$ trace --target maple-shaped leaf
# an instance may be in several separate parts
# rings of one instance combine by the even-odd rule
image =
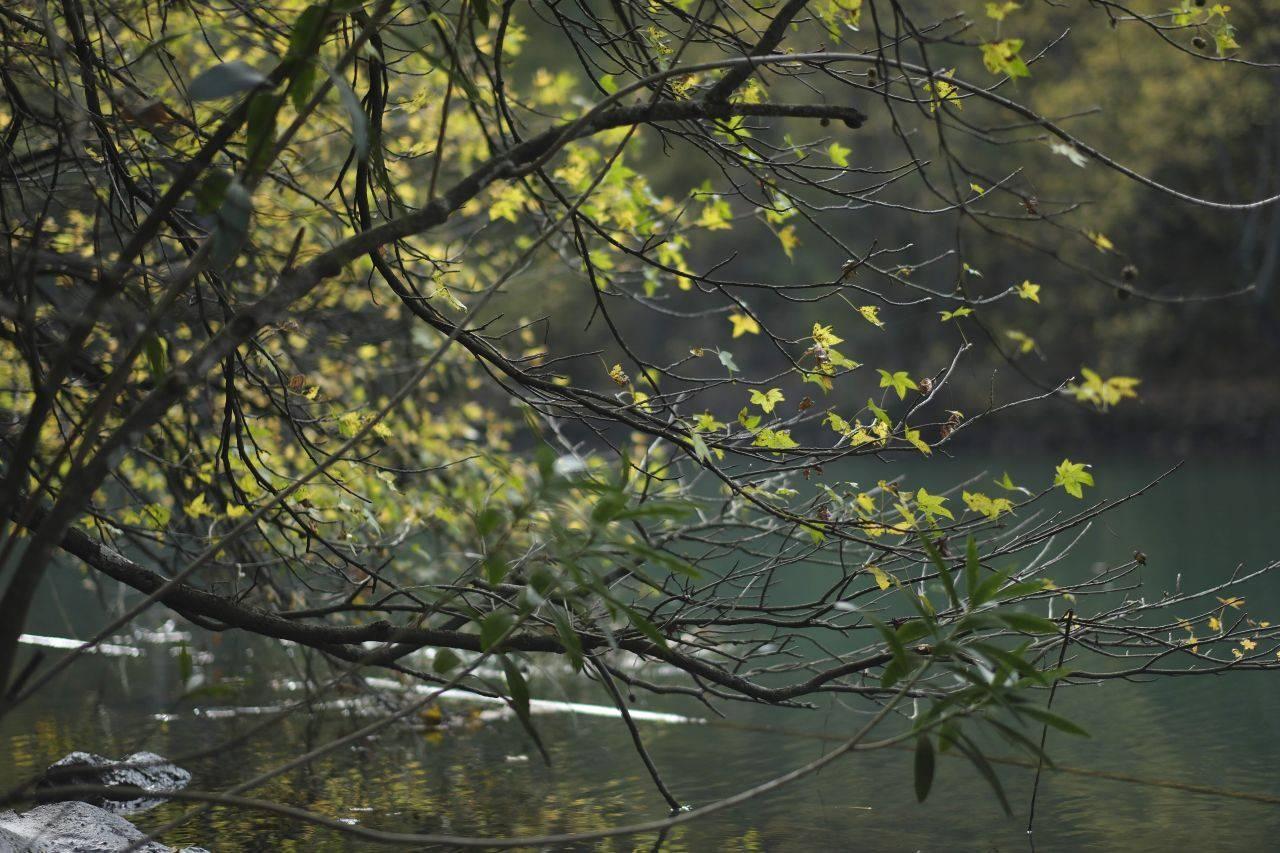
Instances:
[[[1086,470],[1089,466],[1083,463],[1074,463],[1065,458],[1057,467],[1055,472],[1054,485],[1062,487],[1068,494],[1078,499],[1083,497],[1083,486],[1094,486],[1094,480],[1091,474]]]
[[[772,413],[777,404],[785,399],[781,390],[777,388],[772,388],[765,392],[753,389],[750,393],[750,402],[759,406],[767,413]]]
[[[753,442],[754,446],[777,450],[791,449],[800,446],[791,437],[789,430],[776,430],[765,428],[758,432]]]
[[[728,320],[732,325],[732,338],[737,338],[747,334],[758,335],[761,330],[759,323],[751,316],[741,313],[733,313],[728,316]]]
[[[929,521],[933,521],[935,517],[939,516],[954,520],[952,512],[944,506],[946,498],[942,496],[929,494],[924,488],[920,488],[916,495],[916,502],[919,509]]]
[[[898,371],[891,373],[883,369],[877,369],[881,377],[879,387],[886,388],[891,388],[896,391],[900,399],[904,400],[907,390],[918,390],[918,386],[906,371]]]
[[[1028,280],[1024,280],[1021,284],[1016,287],[1016,292],[1020,298],[1038,303],[1040,302],[1039,293],[1041,289],[1041,285],[1033,283]]]
[[[883,327],[884,323],[879,319],[878,312],[878,306],[859,306],[857,309],[860,315],[869,322],[878,327]]]

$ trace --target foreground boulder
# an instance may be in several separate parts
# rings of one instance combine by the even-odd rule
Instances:
[[[95,754],[78,751],[69,754],[49,767],[38,786],[43,789],[54,789],[65,786],[96,786],[140,788],[149,792],[161,793],[181,790],[191,781],[190,773],[156,754],[149,752],[137,752],[118,762]],[[135,797],[87,796],[73,795],[75,800],[83,800],[116,813],[124,814],[147,809],[163,803],[163,798]]]
[[[70,801],[44,804],[24,813],[0,812],[0,853],[112,853],[123,850],[144,838],[144,833],[120,816],[88,803]],[[141,853],[174,853],[174,848],[155,842],[147,842],[134,848]],[[178,853],[208,853],[201,848],[184,848]]]

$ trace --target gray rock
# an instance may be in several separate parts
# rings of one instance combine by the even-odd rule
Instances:
[[[95,754],[78,751],[69,754],[50,766],[38,787],[45,789],[55,789],[62,786],[128,786],[158,793],[180,790],[190,782],[190,773],[154,753],[146,752],[135,753],[118,762]],[[162,798],[123,798],[84,796],[74,796],[113,812],[124,814],[148,809],[163,802]]]
[[[0,812],[0,853],[115,853],[144,838],[144,834],[124,818],[88,803],[69,801],[41,805],[25,813]],[[147,842],[136,848],[141,853],[174,853],[174,848],[155,842]],[[209,853],[201,848],[184,848],[177,853]]]

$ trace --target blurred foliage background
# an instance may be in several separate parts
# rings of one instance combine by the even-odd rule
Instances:
[[[1059,201],[1080,203],[1055,231],[1036,221],[1024,234],[1077,269],[1054,264],[1045,253],[995,238],[952,214],[929,216],[884,207],[831,212],[827,223],[838,236],[859,247],[908,247],[900,257],[907,264],[954,252],[945,262],[921,271],[921,280],[943,291],[961,280],[970,297],[989,295],[1027,279],[1041,284],[1040,304],[1014,299],[993,304],[982,313],[992,337],[970,327],[966,333],[976,346],[946,390],[952,406],[969,413],[991,400],[1037,394],[1090,367],[1102,374],[1140,377],[1139,398],[1104,413],[1064,397],[1039,406],[1019,407],[965,439],[1005,447],[1011,435],[1030,445],[1083,439],[1185,449],[1243,441],[1255,449],[1280,447],[1280,305],[1280,210],[1273,206],[1245,213],[1211,211],[1178,203],[1093,163],[1076,167],[1047,144],[1000,147],[955,134],[948,141],[962,161],[1008,188],[990,207],[1013,218]],[[1032,107],[1135,171],[1199,197],[1234,201],[1258,199],[1279,192],[1280,136],[1277,71],[1193,59],[1142,24],[1111,25],[1107,13],[1088,4],[1036,4],[1016,20],[1016,33],[1030,45],[1049,44],[1043,71],[1006,85],[1005,94]],[[718,275],[776,283],[835,280],[846,257],[800,223],[800,246],[789,259],[760,218],[737,206],[733,230],[708,232],[695,241],[686,259],[697,272],[724,263]],[[911,354],[913,376],[945,366],[966,331],[922,319],[944,307],[929,303],[882,312],[883,329],[848,320],[838,326],[851,354]],[[827,128],[831,140],[851,149],[851,165],[888,169],[900,163],[900,146],[883,106],[869,97],[857,105],[871,116],[862,129]],[[644,162],[627,161],[659,190],[679,197],[705,180],[707,163],[675,144],[665,149],[651,132],[644,140]],[[587,99],[600,97],[535,16],[528,15],[529,37],[514,77],[541,74]],[[1259,64],[1280,60],[1280,1],[1266,0],[1230,10],[1244,57]],[[724,341],[726,325],[721,315],[683,322],[677,335],[652,311],[627,311],[627,323],[650,323],[656,360],[675,359],[699,342]],[[830,302],[803,304],[775,298],[751,304],[773,322],[798,334],[816,321],[830,322]],[[553,320],[554,333],[568,351],[609,347],[604,326]],[[548,296],[564,307],[578,297],[575,284],[549,282],[527,304],[546,314]],[[939,201],[915,181],[893,188],[895,204],[935,208]],[[930,59],[936,68],[972,62],[973,48],[939,46]],[[768,348],[742,346],[734,355],[749,376]],[[1036,342],[1031,352],[1022,352],[1008,331],[1022,332]],[[915,3],[920,20],[942,16],[935,4]],[[1198,52],[1186,31],[1170,35],[1176,47]],[[1130,296],[1112,285],[1129,283],[1160,301]],[[1099,252],[1087,232],[1105,234],[1115,248]],[[771,140],[782,145],[787,121],[773,122]],[[995,116],[970,100],[967,117]],[[1137,5],[1145,13],[1165,11],[1165,3]],[[1022,139],[1045,138],[1030,127]],[[726,407],[742,396],[726,392]],[[1002,223],[1020,237],[1016,223]]]

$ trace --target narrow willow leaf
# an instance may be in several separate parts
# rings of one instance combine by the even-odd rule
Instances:
[[[916,744],[914,766],[914,779],[915,791],[918,802],[924,802],[928,795],[933,781],[935,769],[935,757],[931,739],[926,735],[922,735],[917,738]]]
[[[368,118],[358,97],[351,86],[343,76],[330,70],[329,76],[338,92],[340,100],[350,119],[353,144],[357,158],[362,161],[368,157],[370,136]]]
[[[219,99],[252,89],[267,82],[267,77],[243,61],[233,60],[212,67],[200,73],[188,86],[188,96],[195,101],[202,101]]]

